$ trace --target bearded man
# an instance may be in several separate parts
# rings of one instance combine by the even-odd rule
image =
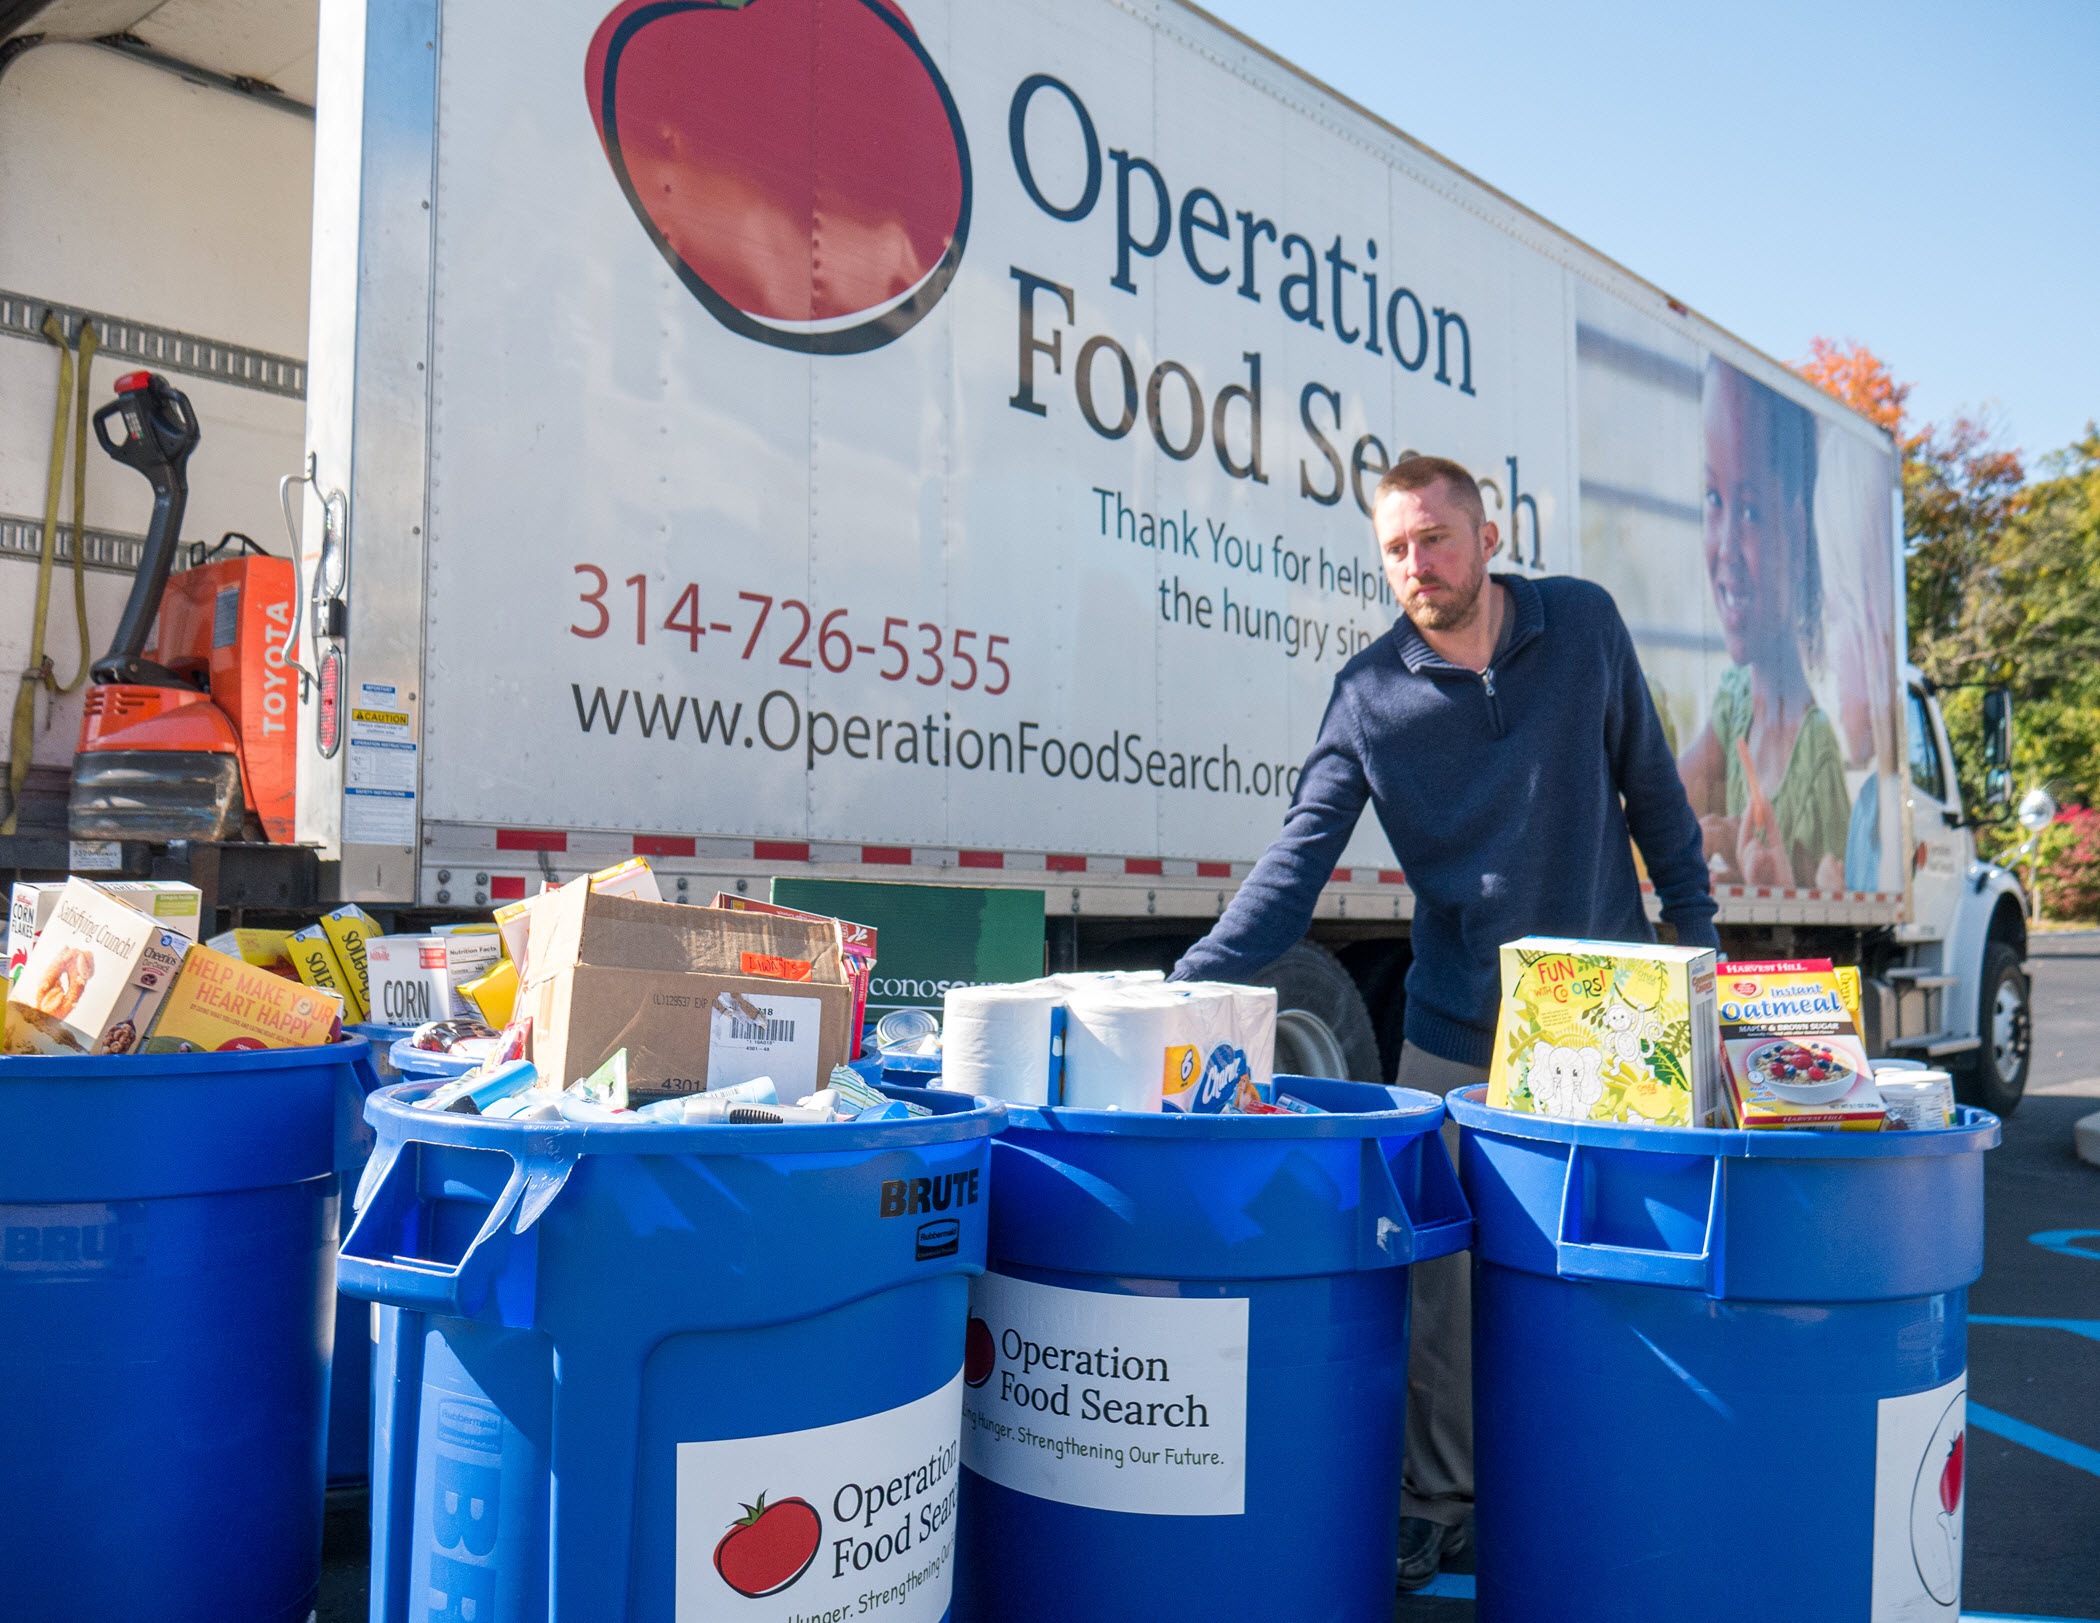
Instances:
[[[1487,573],[1500,540],[1470,473],[1443,457],[1406,456],[1380,479],[1372,512],[1383,568],[1405,616],[1342,669],[1282,831],[1214,928],[1181,959],[1172,978],[1246,979],[1299,940],[1367,802],[1371,804],[1416,897],[1398,1084],[1437,1094],[1487,1081],[1499,998],[1498,947],[1528,934],[1653,942],[1631,849],[1636,844],[1680,945],[1718,946],[1701,835],[1625,625],[1605,590],[1576,578]],[[1470,1546],[1473,1491],[1469,1259],[1462,1253],[1415,1266],[1398,1587],[1419,1589]]]

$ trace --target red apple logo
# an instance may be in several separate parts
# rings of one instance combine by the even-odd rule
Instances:
[[[951,92],[902,11],[888,0],[625,0],[599,24],[586,55],[586,92],[607,159],[639,221],[689,291],[731,332],[779,347],[820,354],[855,354],[886,345],[916,324],[939,301],[963,256],[971,205],[971,174],[965,133]]]
[[[813,1560],[821,1543],[821,1519],[813,1507],[797,1496],[769,1505],[761,1492],[755,1505],[743,1505],[746,1515],[734,1523],[715,1548],[713,1560],[719,1574],[730,1587],[746,1597],[757,1598],[783,1591],[801,1577]]]
[[[973,1316],[967,1321],[964,1376],[967,1385],[973,1388],[982,1386],[992,1374],[996,1362],[995,1341],[987,1323],[980,1318]]]

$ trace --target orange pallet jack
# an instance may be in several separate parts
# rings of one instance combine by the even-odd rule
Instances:
[[[296,581],[293,563],[255,550],[172,573],[187,496],[186,463],[201,434],[189,399],[159,374],[138,370],[116,380],[117,398],[94,413],[95,432],[107,454],[147,476],[155,503],[136,577],[109,652],[94,663],[72,775],[68,822],[74,840],[290,842],[293,836],[298,670],[291,647]]]

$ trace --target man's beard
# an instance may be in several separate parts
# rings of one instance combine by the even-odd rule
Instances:
[[[1452,585],[1452,594],[1439,600],[1426,598],[1418,594],[1403,599],[1403,610],[1418,629],[1443,631],[1460,628],[1469,621],[1476,611],[1487,577],[1484,569],[1463,595],[1457,595],[1461,589]]]

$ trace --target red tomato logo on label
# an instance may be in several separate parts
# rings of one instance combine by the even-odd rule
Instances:
[[[986,1322],[972,1315],[967,1324],[964,1369],[964,1377],[967,1385],[973,1388],[982,1386],[989,1378],[995,1367],[996,1357],[994,1337]]]
[[[779,347],[821,354],[861,354],[899,338],[935,306],[952,279],[964,249],[971,206],[971,172],[963,123],[948,87],[901,10],[886,0],[626,0],[600,23],[586,55],[585,77],[590,109],[612,170],[643,227],[688,290],[731,332]]]
[[[719,1574],[730,1587],[746,1597],[757,1598],[777,1593],[796,1583],[812,1562],[821,1542],[821,1519],[813,1507],[797,1496],[769,1505],[761,1492],[755,1505],[744,1505],[746,1515],[734,1523],[715,1548],[713,1559]]]

